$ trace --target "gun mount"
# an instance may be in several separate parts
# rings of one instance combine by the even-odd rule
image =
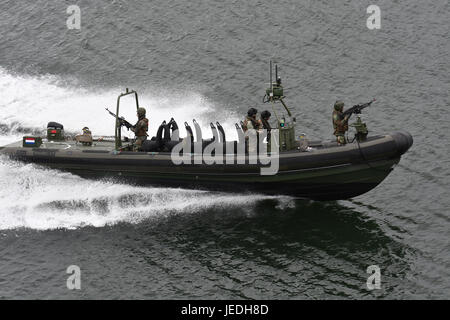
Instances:
[[[375,97],[374,99],[368,102],[363,104],[359,104],[355,105],[351,108],[343,112],[343,116],[349,116],[349,118],[352,114],[356,114],[358,115],[356,121],[353,123],[349,125],[353,127],[354,127],[356,131],[354,139],[358,141],[359,142],[365,141],[367,139],[368,131],[366,124],[367,123],[362,122],[361,117],[359,116],[362,112],[362,110],[368,107],[374,102],[376,101]]]
[[[273,81],[273,63],[270,59],[270,87],[266,89],[266,93],[263,98],[263,103],[271,103],[272,109],[277,120],[277,129],[279,129],[279,139],[280,151],[284,151],[291,150],[296,148],[295,137],[295,125],[296,119],[293,117],[291,112],[288,107],[284,101],[284,90],[282,84],[281,78],[278,74],[278,65],[275,64],[275,81]],[[286,120],[286,114],[278,113],[276,110],[276,105],[279,101],[287,113],[288,122]]]

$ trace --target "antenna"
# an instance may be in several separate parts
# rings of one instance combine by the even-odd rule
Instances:
[[[272,60],[270,60],[270,92],[273,96],[273,90],[272,86],[273,88],[272,77]]]

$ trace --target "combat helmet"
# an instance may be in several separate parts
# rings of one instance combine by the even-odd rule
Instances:
[[[139,117],[140,116],[141,117],[146,115],[146,109],[141,107],[137,109],[137,113]]]
[[[84,134],[91,134],[91,132],[89,128],[85,126],[85,127],[82,128],[83,135]]]
[[[334,105],[334,109],[337,111],[342,111],[342,110],[344,106],[344,102],[339,100],[337,101],[336,101]]]
[[[250,108],[248,111],[248,116],[252,117],[256,115],[258,111],[256,111],[258,110],[254,108]]]
[[[270,118],[271,117],[271,113],[268,111],[266,110],[261,113],[261,118],[266,120]]]

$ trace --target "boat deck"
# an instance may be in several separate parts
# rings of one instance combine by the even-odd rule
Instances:
[[[64,150],[71,149],[69,150],[80,151],[93,150],[110,152],[115,149],[115,144],[114,140],[109,140],[94,141],[91,146],[83,145],[73,140],[55,141],[48,141],[44,138],[40,147],[40,148],[47,149]],[[4,146],[5,147],[9,147],[20,148],[24,147],[22,141],[18,141]],[[128,142],[123,142],[124,147]]]
[[[94,152],[107,153],[115,151],[115,143],[113,138],[109,137],[107,138],[94,139],[93,144],[91,145],[84,145],[76,141],[69,138],[62,141],[49,141],[46,139],[42,139],[42,143],[39,149],[76,151],[85,153]],[[330,141],[322,141],[318,140],[316,141],[309,141],[310,151],[317,150],[323,150],[336,147],[338,146],[336,142],[332,140]],[[23,141],[18,141],[1,147],[0,149],[6,148],[35,149],[34,147],[23,147]],[[281,154],[289,154],[303,152],[297,149],[287,151],[282,151]],[[372,141],[384,137],[382,136],[371,136],[366,142]],[[131,145],[132,141],[122,141],[122,146],[125,147]],[[153,154],[165,154],[171,152],[147,152]],[[354,143],[350,143],[346,146],[350,146]],[[141,153],[147,153],[146,151]]]

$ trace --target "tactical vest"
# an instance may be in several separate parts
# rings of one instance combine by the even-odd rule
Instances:
[[[256,120],[251,117],[247,116],[243,123],[244,124],[243,127],[244,132],[248,130],[249,129],[255,129],[255,130],[259,129],[260,125],[257,120]]]
[[[348,125],[347,122],[343,123],[343,119],[344,119],[342,112],[336,111],[337,110],[333,111],[332,119],[334,131],[334,135],[340,134],[344,134],[348,129]]]
[[[143,118],[138,121],[135,126],[136,130],[135,131],[135,135],[139,137],[140,136],[147,136],[148,126],[148,122],[150,121],[146,118]]]

